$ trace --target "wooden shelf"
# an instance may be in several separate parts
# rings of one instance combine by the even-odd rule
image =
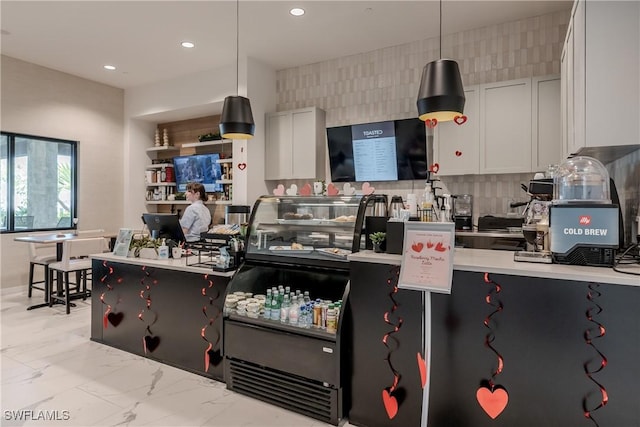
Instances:
[[[164,167],[171,167],[175,166],[171,163],[159,163],[157,164],[151,164],[146,166],[146,169],[160,169]]]
[[[168,151],[179,151],[180,149],[180,147],[170,146],[163,146],[155,147],[156,146],[145,149],[147,152],[151,152]]]
[[[219,145],[230,144],[234,141],[233,140],[227,139],[221,139],[223,140],[205,141],[204,142],[186,143],[182,144],[182,148],[194,148]]]
[[[220,159],[216,160],[216,163],[221,164],[228,163],[232,163],[233,159],[231,158],[226,158],[224,159]]]
[[[164,182],[156,183],[158,182],[154,183],[146,183],[146,186],[149,187],[175,187],[177,183],[173,182]]]
[[[234,181],[230,180],[226,179],[228,180],[216,180],[216,183],[219,184],[232,184],[233,182]]]

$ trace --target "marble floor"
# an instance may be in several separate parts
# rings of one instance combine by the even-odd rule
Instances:
[[[169,366],[90,341],[90,301],[76,301],[77,305],[67,316],[62,305],[27,311],[27,306],[41,301],[41,293],[36,291],[31,299],[27,298],[26,287],[3,290],[0,299],[1,406],[2,410],[0,426],[176,426],[267,427],[274,426],[309,427],[330,426],[324,423],[227,390],[225,384]]]

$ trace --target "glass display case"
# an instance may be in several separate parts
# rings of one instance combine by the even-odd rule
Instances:
[[[361,196],[337,196],[333,197],[321,196],[267,196],[259,198],[253,210],[247,242],[247,258],[254,260],[290,262],[307,265],[344,266],[350,253],[359,251],[361,244],[365,209],[360,209],[360,205],[365,203],[366,199]]]
[[[229,389],[296,411],[323,421],[338,425],[348,409],[343,401],[344,386],[348,381],[348,355],[344,348],[349,342],[350,318],[345,309],[349,293],[349,270],[348,255],[361,249],[364,218],[370,210],[367,196],[328,197],[280,196],[264,196],[257,200],[253,209],[247,234],[245,260],[230,282],[225,299],[224,320],[225,380]]]

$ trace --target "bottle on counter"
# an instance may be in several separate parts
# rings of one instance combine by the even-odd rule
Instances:
[[[291,325],[296,326],[298,325],[300,306],[299,306],[297,298],[294,297],[291,301],[291,304],[289,310],[288,319],[288,323]]]
[[[288,293],[283,296],[283,300],[280,311],[280,322],[283,323],[288,323],[289,310],[290,310],[291,305]]]
[[[270,316],[271,320],[279,320],[280,318],[280,311],[281,305],[279,293],[277,290],[272,293],[272,301],[270,309]]]
[[[162,239],[162,243],[161,244],[158,248],[158,259],[165,260],[169,259],[169,248],[166,244],[166,239]]]
[[[309,303],[311,301],[309,293],[309,291],[304,291],[304,292],[303,296],[304,300],[305,303]]]
[[[272,291],[271,289],[267,289],[266,293],[266,297],[264,307],[264,311],[263,315],[264,319],[270,319],[271,313],[272,295]]]

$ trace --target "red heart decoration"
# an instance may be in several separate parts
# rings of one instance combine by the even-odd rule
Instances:
[[[462,152],[457,150],[456,152],[455,150],[455,154],[458,158],[459,157],[462,155]]]
[[[308,183],[307,183],[299,190],[299,194],[302,196],[310,196],[312,192],[312,188],[310,184]]]
[[[435,119],[428,119],[425,121],[425,125],[429,128],[435,128],[438,122],[437,119],[433,118]]]
[[[461,125],[465,123],[467,120],[467,116],[463,115],[461,116],[455,116],[453,120],[457,125]]]
[[[447,250],[447,248],[445,248],[441,242],[438,242],[435,247],[435,250],[439,252],[443,252]]]
[[[397,415],[398,407],[398,403],[396,398],[390,394],[388,390],[384,389],[382,392],[382,397],[383,403],[389,419],[393,419]]]
[[[437,174],[439,170],[439,165],[438,163],[434,163],[429,167],[429,171]]]
[[[115,327],[116,327],[120,324],[123,319],[124,315],[122,312],[114,313],[115,312],[110,312],[107,316],[108,321]]]
[[[244,163],[240,163],[237,165],[239,170],[243,170],[246,169],[247,165],[247,164],[243,162]]]
[[[495,389],[493,392],[486,387],[480,387],[477,391],[476,396],[477,400],[484,411],[493,419],[494,419],[502,413],[508,402],[508,394],[505,389],[499,388]]]
[[[426,384],[426,362],[425,360],[420,353],[417,353],[417,359],[418,367],[420,375],[421,383],[423,390]]]
[[[421,252],[424,246],[423,243],[419,242],[420,243],[413,243],[411,247],[412,247],[413,251],[418,252],[418,253]]]
[[[333,183],[329,183],[327,186],[327,195],[332,196],[338,195],[339,193],[339,192],[338,188],[333,185]]]

